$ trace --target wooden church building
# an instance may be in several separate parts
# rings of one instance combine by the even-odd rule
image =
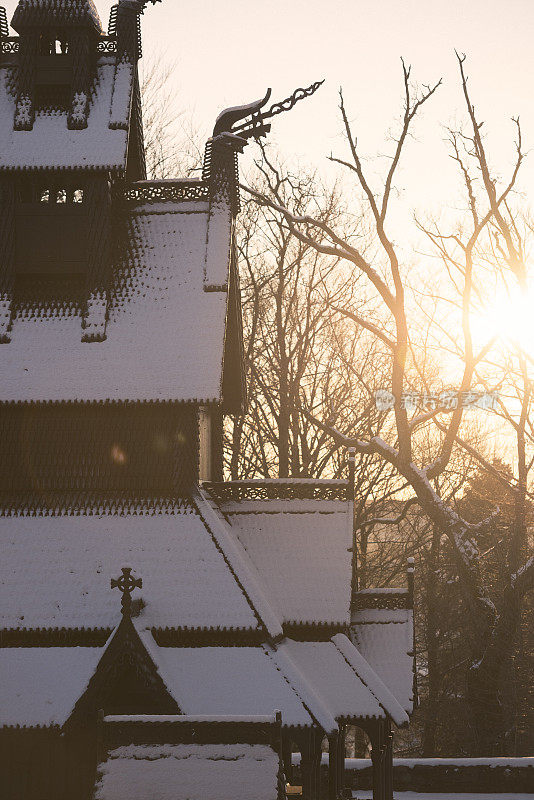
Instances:
[[[407,724],[413,703],[412,593],[407,589],[351,593],[352,491],[348,481],[269,480],[222,482],[222,428],[224,414],[241,414],[245,406],[240,299],[234,230],[239,207],[237,153],[262,127],[260,102],[221,113],[208,143],[202,179],[146,180],[138,71],[142,0],[118,0],[105,34],[93,0],[19,0],[9,28],[4,8],[0,10],[0,795],[5,800],[228,800],[280,800],[294,778],[292,764],[300,753],[300,782],[305,800],[343,797],[344,738],[347,725],[360,725],[371,737],[376,800],[391,800],[391,728]],[[321,749],[329,741],[326,785],[320,779]]]

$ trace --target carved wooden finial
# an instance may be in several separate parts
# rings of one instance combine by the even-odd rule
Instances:
[[[119,578],[111,579],[111,588],[119,588],[122,594],[121,604],[122,610],[122,614],[125,616],[130,616],[132,603],[131,594],[135,588],[142,588],[142,578],[136,578],[131,575],[132,569],[131,567],[122,567],[122,574]]]

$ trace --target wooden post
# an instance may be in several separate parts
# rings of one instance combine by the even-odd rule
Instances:
[[[384,765],[383,734],[381,721],[377,721],[373,726],[368,729],[372,747],[371,752],[373,779],[373,800],[385,800],[384,785]]]
[[[337,772],[338,777],[337,781],[338,785],[338,793],[343,794],[345,786],[345,750],[346,730],[346,726],[340,727],[337,745],[338,747]]]
[[[300,766],[301,770],[302,794],[303,800],[314,800],[312,793],[312,780],[311,757],[311,742],[312,732],[310,730],[302,737],[300,746],[301,754],[301,762]]]
[[[320,796],[320,781],[321,749],[322,733],[316,729],[311,729],[301,736],[298,741],[301,749],[301,764],[302,796],[303,800],[319,800]]]
[[[385,732],[385,748],[383,761],[384,763],[384,796],[385,800],[393,800],[393,735],[390,723],[388,719],[384,724]]]
[[[339,788],[338,783],[338,768],[339,750],[338,750],[340,734],[332,734],[328,737],[329,747],[329,757],[328,780],[328,800],[337,800]]]

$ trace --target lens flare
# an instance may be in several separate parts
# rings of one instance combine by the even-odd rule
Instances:
[[[127,460],[126,454],[122,448],[117,444],[114,444],[111,449],[111,455],[112,461],[116,464],[121,466],[126,464]]]

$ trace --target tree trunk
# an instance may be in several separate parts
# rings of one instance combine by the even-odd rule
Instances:
[[[488,757],[506,754],[506,710],[503,702],[506,696],[510,675],[511,662],[516,645],[520,621],[520,600],[514,588],[508,588],[504,593],[502,604],[495,626],[489,633],[489,639],[481,659],[471,667],[468,676],[468,700],[472,716],[475,735],[475,755]]]
[[[426,595],[426,633],[428,684],[427,710],[425,715],[422,748],[422,757],[431,757],[436,755],[436,736],[439,718],[439,693],[440,689],[438,629],[438,579],[440,559],[440,551],[441,533],[438,528],[434,527],[431,547],[428,561]]]
[[[290,462],[289,442],[290,426],[289,377],[289,361],[286,349],[286,333],[284,321],[284,260],[280,259],[278,267],[278,285],[276,293],[276,334],[279,363],[279,401],[278,426],[278,460],[279,464],[278,477],[284,478],[289,476]]]

